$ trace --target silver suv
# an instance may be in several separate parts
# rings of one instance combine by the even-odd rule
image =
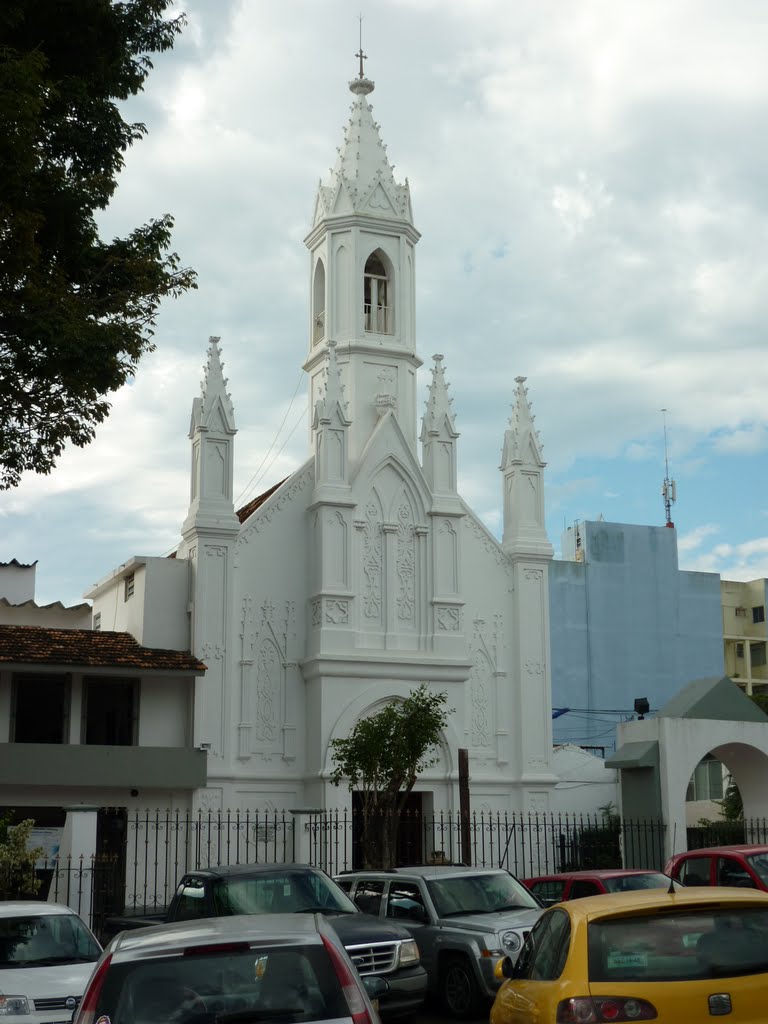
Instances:
[[[396,921],[410,931],[419,946],[422,966],[427,970],[429,991],[440,998],[445,1011],[454,1018],[473,1018],[483,1012],[501,984],[494,976],[494,964],[503,956],[516,958],[529,931],[542,912],[541,903],[507,870],[446,866],[417,866],[382,871],[364,870],[341,873],[335,879],[362,911]]]

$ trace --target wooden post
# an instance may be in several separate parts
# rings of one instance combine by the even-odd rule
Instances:
[[[458,752],[460,810],[461,846],[462,862],[467,865],[471,865],[470,814],[469,769],[468,749],[460,748]]]

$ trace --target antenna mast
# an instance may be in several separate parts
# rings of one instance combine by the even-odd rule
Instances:
[[[665,526],[669,528],[674,528],[674,523],[671,514],[672,505],[676,502],[676,484],[674,480],[670,478],[669,470],[666,417],[667,409],[663,408],[661,411],[663,415],[664,433],[665,475],[661,491],[664,502],[665,514]]]

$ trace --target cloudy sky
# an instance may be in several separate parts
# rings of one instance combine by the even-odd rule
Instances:
[[[114,396],[112,416],[89,449],[69,451],[50,477],[27,477],[15,491],[0,493],[0,560],[37,561],[37,600],[76,603],[90,585],[134,554],[163,555],[175,547],[188,501],[188,426],[192,398],[199,393],[208,335],[219,335],[237,421],[235,491],[243,503],[300,465],[307,453],[307,382],[300,369],[307,347],[309,257],[304,246],[317,182],[333,162],[347,119],[361,11],[367,74],[377,85],[370,99],[398,179],[409,178],[420,241],[417,253],[417,324],[425,396],[430,356],[442,351],[457,418],[461,492],[494,532],[500,529],[499,457],[517,374],[525,374],[548,464],[546,500],[549,535],[557,551],[564,526],[586,517],[641,524],[663,524],[664,438],[662,408],[666,408],[670,473],[677,480],[680,565],[742,580],[768,575],[768,21],[764,0],[380,0],[187,0],[188,24],[173,53],[158,55],[144,94],[127,106],[127,118],[146,122],[150,133],[129,155],[116,198],[102,222],[104,235],[120,235],[166,211],[176,218],[174,249],[199,273],[199,290],[162,308],[154,353],[143,361],[133,383]]]

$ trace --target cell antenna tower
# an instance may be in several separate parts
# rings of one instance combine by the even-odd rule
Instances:
[[[669,528],[674,528],[674,523],[671,514],[672,506],[676,501],[676,484],[674,480],[670,478],[669,471],[669,467],[666,417],[667,409],[663,408],[661,411],[663,415],[664,433],[665,475],[661,491],[664,503],[665,513],[665,526]]]

